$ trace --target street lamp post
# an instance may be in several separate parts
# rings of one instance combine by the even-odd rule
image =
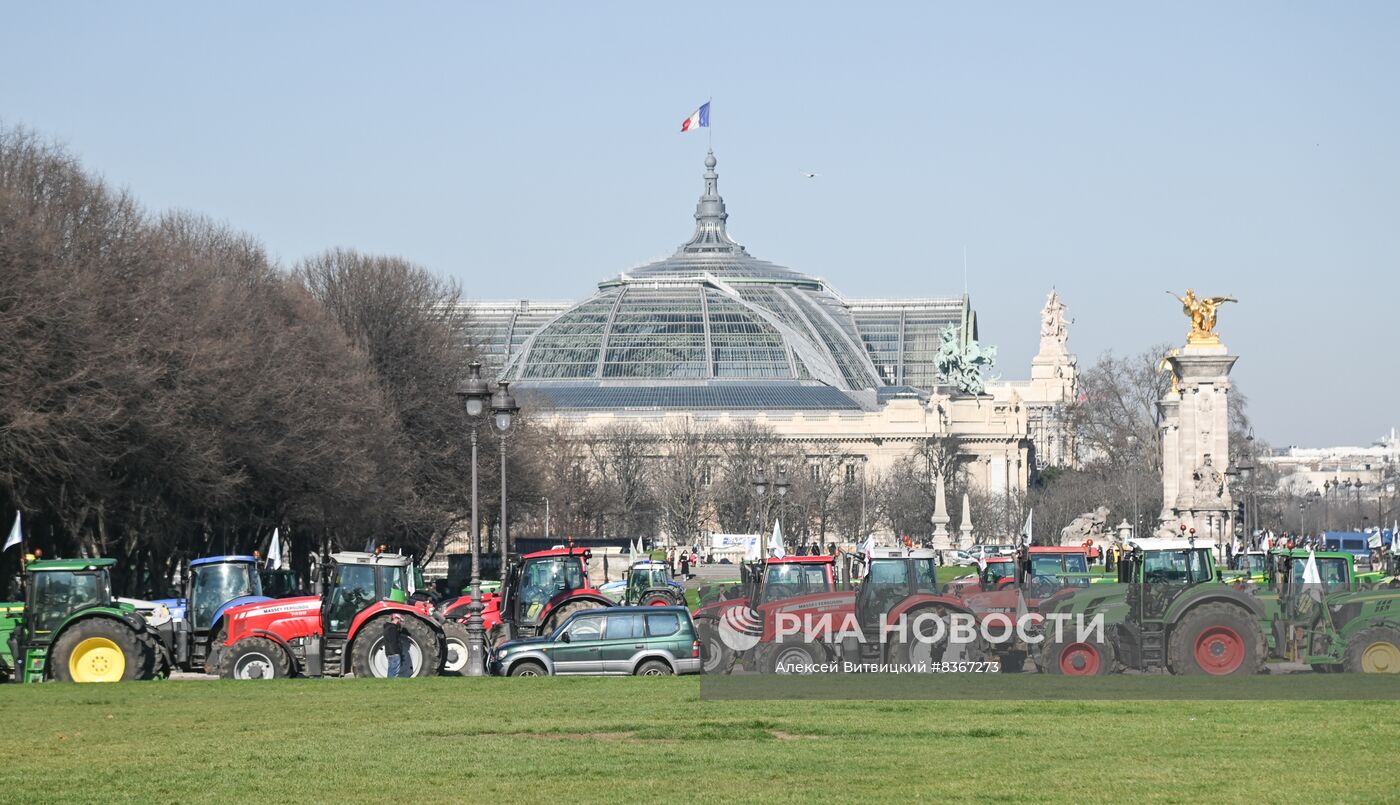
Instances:
[[[468,653],[467,672],[469,676],[485,676],[485,631],[481,614],[483,609],[480,570],[480,534],[478,508],[478,419],[491,395],[486,383],[480,376],[481,363],[471,362],[469,377],[458,386],[456,393],[463,402],[471,427],[471,602],[468,606],[469,617],[466,626],[468,637]]]
[[[507,497],[506,452],[507,433],[511,427],[514,417],[520,410],[509,390],[509,382],[500,380],[496,391],[491,400],[491,408],[495,426],[500,434],[500,475],[501,497],[500,524],[501,573],[503,581],[509,560],[509,539]]]
[[[778,513],[777,520],[780,527],[783,519],[784,509],[784,502],[789,486],[785,465],[780,464],[774,486],[776,492],[778,497]]]
[[[1132,523],[1132,537],[1137,539],[1139,524],[1139,503],[1137,477],[1138,473],[1138,441],[1136,435],[1130,434],[1127,438],[1130,454],[1129,480],[1133,502],[1133,509],[1134,517]]]

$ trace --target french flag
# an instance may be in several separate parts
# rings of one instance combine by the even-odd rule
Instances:
[[[710,103],[706,102],[696,110],[693,114],[683,121],[681,131],[683,133],[703,127],[709,127]]]

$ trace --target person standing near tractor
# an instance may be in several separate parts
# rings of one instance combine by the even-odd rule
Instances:
[[[411,677],[413,673],[411,656],[405,656],[403,619],[401,615],[396,613],[391,616],[384,632],[384,648],[388,664],[387,678],[405,677]]]
[[[679,562],[680,568],[680,574],[682,578],[687,579],[689,578],[690,561],[690,556],[687,552],[682,552]]]

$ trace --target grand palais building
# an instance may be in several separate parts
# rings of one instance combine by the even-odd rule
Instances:
[[[976,314],[967,298],[856,299],[846,297],[821,279],[752,256],[726,232],[727,214],[712,153],[705,158],[704,189],[694,213],[694,234],[670,257],[603,280],[593,295],[579,302],[466,302],[479,348],[523,401],[584,431],[631,419],[661,428],[687,417],[700,426],[738,424],[747,420],[765,425],[780,439],[797,441],[868,470],[881,471],[931,438],[950,438],[973,485],[992,493],[1024,490],[1034,470],[1075,461],[1063,407],[1075,397],[1076,359],[1066,349],[1064,306],[1052,292],[1042,313],[1041,344],[1026,380],[992,382],[978,395],[942,382],[936,358],[944,331],[953,327],[963,347],[978,339]]]

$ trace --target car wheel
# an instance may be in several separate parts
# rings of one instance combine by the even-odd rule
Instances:
[[[660,676],[669,676],[674,674],[671,668],[666,662],[659,660],[647,660],[640,665],[636,672],[637,676],[655,677]]]
[[[515,664],[510,670],[509,675],[513,677],[535,677],[546,676],[547,672],[544,666],[538,662],[531,660],[525,660]]]

